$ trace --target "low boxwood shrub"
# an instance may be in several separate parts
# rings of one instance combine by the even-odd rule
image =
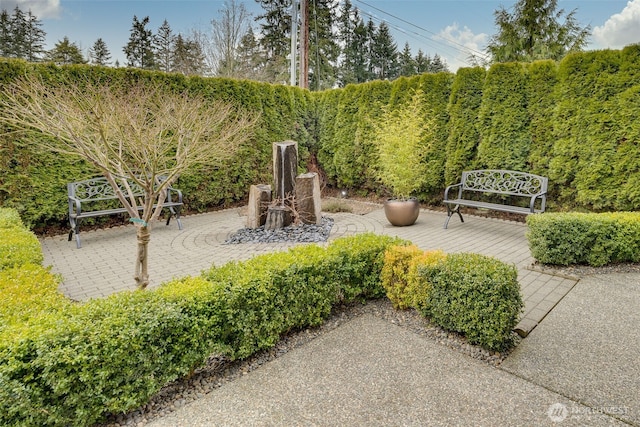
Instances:
[[[512,331],[519,320],[523,304],[515,266],[506,264],[494,258],[476,254],[463,253],[447,255],[446,259],[433,265],[419,267],[419,273],[430,286],[426,302],[420,308],[421,312],[443,328],[463,334],[470,342],[491,350],[501,350],[507,348],[512,342]]]
[[[38,334],[28,334],[8,348],[0,349],[3,359],[0,370],[2,401],[10,407],[5,409],[14,416],[1,420],[10,425],[90,425],[99,421],[105,412],[121,412],[138,406],[146,401],[165,384],[189,372],[196,360],[201,361],[203,355],[194,356],[190,349],[197,344],[189,329],[189,319],[176,305],[160,298],[152,292],[124,292],[105,299],[93,300],[89,303],[72,307],[64,316],[59,314]],[[7,392],[5,384],[13,385]]]
[[[337,295],[336,281],[332,278],[333,274],[324,257],[326,249],[313,245],[294,248],[288,251],[262,255],[243,262],[231,262],[220,267],[215,267],[202,274],[204,278],[216,286],[222,286],[224,293],[223,309],[225,314],[221,338],[226,346],[230,349],[232,358],[244,358],[259,350],[275,345],[283,333],[294,328],[320,324],[329,313]]]
[[[334,267],[334,276],[339,284],[339,302],[348,303],[360,300],[363,301],[370,298],[379,298],[385,296],[385,290],[380,281],[380,275],[384,262],[384,254],[387,248],[394,245],[400,245],[410,243],[396,237],[381,236],[370,233],[364,233],[359,235],[338,239],[332,242],[327,249],[327,256]]]
[[[5,209],[0,209],[0,270],[20,266],[24,264],[41,264],[43,260],[43,256],[39,242],[35,235],[24,226],[17,212],[13,209]]]
[[[385,288],[387,296],[397,309],[404,309],[418,305],[427,298],[430,285],[419,277],[418,272],[418,266],[432,265],[445,258],[444,251],[423,251],[414,245],[402,246],[394,245],[387,249],[384,256],[384,264],[381,273],[381,284]]]
[[[21,219],[17,210],[10,208],[0,208],[0,229],[5,228],[19,227],[23,227],[23,223]]]
[[[336,240],[324,248],[314,245],[299,246],[287,252],[262,255],[245,262],[234,262],[205,271],[202,276],[172,280],[154,291],[124,292],[82,304],[44,304],[51,309],[41,309],[36,322],[29,322],[9,309],[3,316],[23,325],[20,334],[0,338],[0,425],[37,425],[84,426],[98,422],[110,413],[123,413],[144,404],[166,384],[191,372],[213,354],[242,358],[275,344],[282,334],[293,329],[321,323],[328,315],[333,305],[385,293],[379,282],[384,253],[388,246],[401,243],[400,239],[366,234]]]
[[[542,215],[532,215],[527,218],[528,231],[527,236],[530,249],[533,257],[540,263],[557,265],[586,264],[594,266],[600,266],[612,263],[640,261],[640,213],[632,212],[618,212],[614,213],[549,213]]]
[[[49,313],[56,313],[67,308],[71,302],[57,291],[59,281],[48,269],[38,265],[26,264],[19,267],[8,268],[0,271],[0,294],[2,298],[0,302],[0,341],[9,341],[14,337],[19,336],[22,329],[27,326],[37,322],[40,317]]]

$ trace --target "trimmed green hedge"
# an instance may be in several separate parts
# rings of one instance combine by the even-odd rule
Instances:
[[[461,171],[477,168],[517,169],[550,177],[548,206],[551,210],[626,211],[640,210],[640,125],[636,119],[640,113],[640,44],[621,49],[572,53],[559,62],[539,61],[532,63],[495,64],[487,70],[479,67],[459,69],[455,75],[450,73],[427,74],[388,81],[376,81],[319,92],[309,92],[294,87],[228,79],[191,77],[126,68],[117,69],[82,65],[60,67],[50,64],[31,64],[18,60],[0,59],[0,85],[28,72],[38,74],[46,80],[97,81],[109,80],[118,84],[142,81],[165,86],[167,90],[196,92],[210,98],[231,101],[239,107],[261,113],[262,119],[252,140],[243,146],[234,158],[216,167],[195,168],[182,175],[176,186],[183,191],[186,208],[192,211],[204,211],[246,199],[251,184],[272,182],[272,142],[294,139],[299,143],[299,169],[319,171],[327,184],[351,190],[359,194],[387,195],[379,183],[376,167],[378,160],[372,139],[373,125],[385,108],[391,112],[402,107],[411,91],[417,89],[424,94],[425,120],[436,121],[433,131],[424,138],[425,183],[416,195],[423,202],[438,203],[446,185],[457,182]],[[34,148],[31,140],[4,133],[0,128],[0,200],[1,206],[17,208],[28,227],[34,228],[66,224],[66,183],[97,174],[93,168],[72,158],[44,153]]]
[[[23,227],[23,224],[18,212],[14,209],[4,208],[0,208],[0,229],[18,227]]]
[[[324,248],[316,245],[299,246],[286,252],[262,255],[249,260],[211,268],[200,276],[173,280],[154,291],[124,292],[82,304],[71,303],[57,291],[58,280],[47,269],[29,263],[0,271],[0,291],[4,295],[0,307],[0,425],[88,425],[98,422],[110,413],[127,412],[145,403],[166,384],[191,372],[213,354],[224,355],[232,359],[243,358],[274,345],[288,331],[322,323],[334,305],[380,297],[386,293],[381,281],[387,249],[409,244],[401,239],[368,233],[336,240]],[[417,256],[417,265],[428,266],[408,277],[409,289],[418,308],[444,327],[467,335],[470,341],[492,349],[503,348],[520,305],[514,269],[480,256],[428,253]],[[13,226],[17,219],[11,212],[0,216]],[[423,275],[428,286],[420,285]]]
[[[252,139],[246,142],[232,158],[218,165],[194,168],[183,174],[175,185],[182,190],[186,209],[200,212],[246,199],[250,185],[272,182],[272,142],[286,140],[297,140],[299,149],[299,168],[304,171],[317,136],[315,129],[315,100],[307,91],[294,87],[233,79],[192,77],[128,68],[112,68],[84,65],[63,66],[59,67],[52,64],[32,64],[20,60],[0,59],[0,87],[25,73],[36,75],[47,81],[69,81],[79,84],[86,82],[98,83],[107,81],[112,85],[129,85],[135,82],[146,82],[151,85],[161,85],[169,91],[197,93],[209,99],[228,101],[238,108],[261,113]],[[74,157],[41,151],[32,137],[6,133],[9,129],[0,124],[0,206],[17,208],[26,224],[33,229],[54,225],[65,226],[68,212],[66,184],[100,174],[95,168]],[[88,219],[89,223],[106,221],[110,218]]]
[[[470,342],[491,350],[503,350],[512,345],[512,330],[516,326],[522,312],[523,304],[515,266],[506,264],[496,259],[478,254],[462,253],[460,254],[448,254],[445,260],[436,264],[419,267],[419,273],[429,286],[429,290],[426,302],[419,307],[421,312],[443,328],[463,334]]]
[[[385,253],[384,265],[381,271],[381,281],[389,299],[393,302],[394,307],[401,309],[412,307],[434,323],[447,330],[463,334],[470,342],[491,350],[505,350],[514,344],[512,330],[516,326],[522,312],[523,304],[515,266],[507,264],[491,257],[471,253],[446,254],[441,251],[423,251],[413,245],[390,246]]]
[[[287,252],[260,256],[245,262],[235,262],[204,272],[202,276],[175,280],[154,291],[124,292],[80,305],[59,304],[55,298],[37,313],[37,322],[27,322],[13,334],[0,330],[0,425],[89,425],[102,419],[106,414],[124,412],[142,405],[164,385],[190,372],[215,353],[239,359],[274,345],[282,334],[290,330],[321,323],[335,304],[384,295],[379,279],[385,248],[402,242],[396,238],[364,234],[334,241],[327,248],[311,245],[297,247]],[[38,299],[21,303],[23,308],[37,303]]]
[[[640,213],[620,212],[616,213],[547,213],[543,215],[532,215],[527,218],[528,231],[527,236],[532,255],[540,263],[557,265],[586,264],[594,266],[600,266],[612,263],[640,261]]]
[[[66,308],[72,303],[58,292],[59,280],[48,269],[41,266],[27,263],[18,267],[8,268],[0,271],[0,295],[2,295],[2,302],[0,306],[0,338],[10,341],[21,335],[26,328],[37,327],[50,313],[56,313]]]
[[[8,268],[19,267],[26,264],[42,264],[43,258],[39,241],[33,233],[25,228],[18,213],[15,209],[0,208],[0,271]]]

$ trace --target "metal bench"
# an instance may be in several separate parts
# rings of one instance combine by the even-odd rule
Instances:
[[[487,209],[527,215],[534,213],[540,213],[545,212],[548,178],[523,172],[504,170],[473,170],[463,172],[460,183],[449,186],[445,190],[443,202],[446,204],[448,217],[444,225],[445,230],[453,214],[457,213],[463,223],[464,221],[460,211],[461,206]],[[481,200],[489,195],[497,195],[508,196],[505,203],[494,203]],[[526,197],[529,207],[519,206],[513,202]],[[449,193],[457,188],[457,192],[451,199]]]
[[[67,240],[71,241],[75,232],[77,248],[81,248],[81,243],[79,233],[79,225],[81,220],[85,218],[125,213],[128,211],[122,206],[116,208],[100,209],[97,202],[113,200],[118,200],[116,193],[105,177],[98,177],[90,179],[67,184],[68,193],[69,219],[71,229]],[[170,187],[167,190],[166,199],[162,205],[162,208],[169,208],[170,214],[167,218],[166,225],[169,225],[172,216],[176,216],[176,221],[180,230],[182,230],[182,224],[180,218],[180,209],[183,204],[181,191]],[[130,181],[130,187],[135,197],[144,197],[144,192],[140,186]],[[167,177],[160,177],[160,182],[164,181]],[[140,204],[137,209],[142,210],[143,206]],[[126,195],[126,190],[122,188],[121,189]]]

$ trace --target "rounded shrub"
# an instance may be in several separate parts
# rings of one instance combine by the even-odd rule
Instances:
[[[424,251],[413,245],[405,246],[395,245],[388,248],[384,255],[384,264],[381,273],[381,282],[386,291],[387,296],[396,308],[403,309],[419,305],[426,300],[430,286],[418,273],[418,267],[435,264],[447,256],[441,251]]]
[[[439,325],[448,330],[457,332],[466,336],[470,343],[479,345],[490,350],[503,350],[511,344],[512,331],[519,320],[523,305],[515,266],[506,264],[494,258],[476,254],[463,253],[447,255],[446,259],[432,266],[420,267],[419,272],[431,287],[426,302],[420,311]]]

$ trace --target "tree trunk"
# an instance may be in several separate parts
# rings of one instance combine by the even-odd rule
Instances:
[[[138,246],[135,273],[135,280],[139,289],[144,289],[149,285],[148,264],[148,245],[150,238],[150,232],[147,226],[138,227],[137,234],[137,242]]]

